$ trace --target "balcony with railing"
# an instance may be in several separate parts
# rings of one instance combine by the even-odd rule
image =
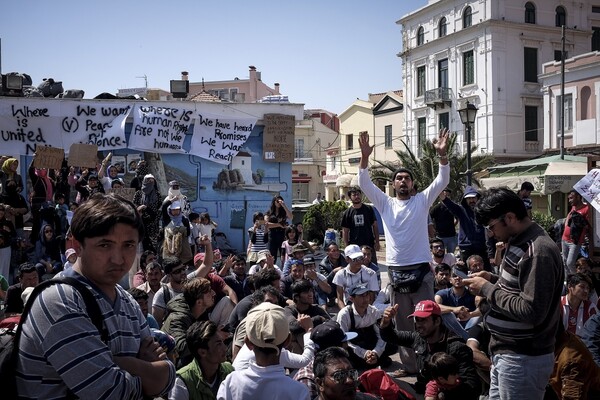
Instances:
[[[425,92],[425,103],[430,107],[437,108],[437,106],[441,106],[442,108],[446,105],[451,106],[453,97],[453,92],[451,88],[444,87],[440,87],[435,89],[429,90]]]
[[[302,148],[296,148],[295,151],[294,158],[294,162],[297,163],[312,163],[313,161],[313,153],[314,152],[305,150]]]

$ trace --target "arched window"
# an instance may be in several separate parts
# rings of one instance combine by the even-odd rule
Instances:
[[[418,46],[423,45],[424,43],[424,29],[422,26],[418,28],[416,37],[417,45]]]
[[[463,13],[463,28],[467,28],[471,26],[472,24],[472,9],[469,5],[468,7],[466,7]]]
[[[442,17],[439,23],[438,29],[439,35],[440,38],[446,36],[447,32],[447,19],[444,17]]]
[[[589,86],[584,86],[581,90],[581,120],[585,120],[591,118],[592,118],[591,105],[590,99],[591,97],[591,90]]]
[[[566,25],[566,12],[564,8],[565,7],[559,6],[556,9],[555,22],[555,26],[560,27],[564,25],[565,27]]]
[[[525,23],[533,24],[537,23],[535,21],[535,6],[532,2],[527,2],[525,5]]]

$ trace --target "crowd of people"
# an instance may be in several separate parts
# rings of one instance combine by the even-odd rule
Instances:
[[[194,213],[178,182],[171,181],[165,198],[143,160],[138,163],[136,176],[128,185],[136,190],[131,201],[110,191],[126,186],[108,157],[95,169],[48,171],[30,166],[31,195],[27,201],[21,194],[25,182],[18,174],[18,159],[3,157],[0,178],[0,296],[4,301],[2,327],[21,331],[14,371],[18,398],[85,398],[246,399],[378,399],[382,376],[370,373],[389,368],[397,354],[401,364],[388,377],[414,376],[417,383],[398,392],[405,398],[445,399],[592,398],[600,394],[600,316],[597,312],[600,283],[591,260],[577,255],[592,232],[589,222],[592,211],[575,190],[568,195],[570,207],[558,245],[531,217],[531,184],[526,182],[518,193],[499,187],[482,192],[468,186],[459,204],[452,201],[449,188],[448,131],[442,130],[433,145],[439,155],[439,172],[429,187],[417,192],[411,171],[402,167],[393,173],[394,198],[372,184],[367,166],[373,148],[366,133],[360,133],[359,185],[348,190],[349,207],[342,217],[341,239],[331,238],[319,248],[304,237],[301,224],[292,225],[292,213],[281,196],[274,196],[268,210],[254,213],[245,252],[223,254],[212,239],[217,225],[207,213]],[[75,278],[85,285],[86,291],[61,281],[37,293],[33,288],[52,278]],[[85,299],[89,290],[98,304],[103,321],[99,330]],[[383,286],[378,258],[381,237],[385,237],[385,262],[389,284]],[[382,219],[384,234],[380,234],[375,209]],[[26,317],[22,316],[26,304],[31,308]],[[363,193],[374,205],[364,204]]]

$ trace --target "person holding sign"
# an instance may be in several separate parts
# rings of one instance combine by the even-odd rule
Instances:
[[[30,238],[31,243],[33,244],[37,241],[39,232],[41,227],[40,224],[41,218],[40,211],[43,204],[49,201],[52,202],[55,188],[55,183],[52,177],[54,174],[49,171],[45,168],[37,168],[34,166],[36,155],[36,153],[33,154],[33,159],[28,170],[29,176],[32,186],[30,194],[31,210],[33,218],[33,225]]]

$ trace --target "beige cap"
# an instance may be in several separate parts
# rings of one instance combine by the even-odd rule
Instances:
[[[289,324],[285,315],[283,307],[268,302],[264,302],[250,310],[246,319],[246,331],[247,339],[253,344],[258,347],[275,349],[279,352],[279,346],[285,342],[290,334],[289,329]]]

